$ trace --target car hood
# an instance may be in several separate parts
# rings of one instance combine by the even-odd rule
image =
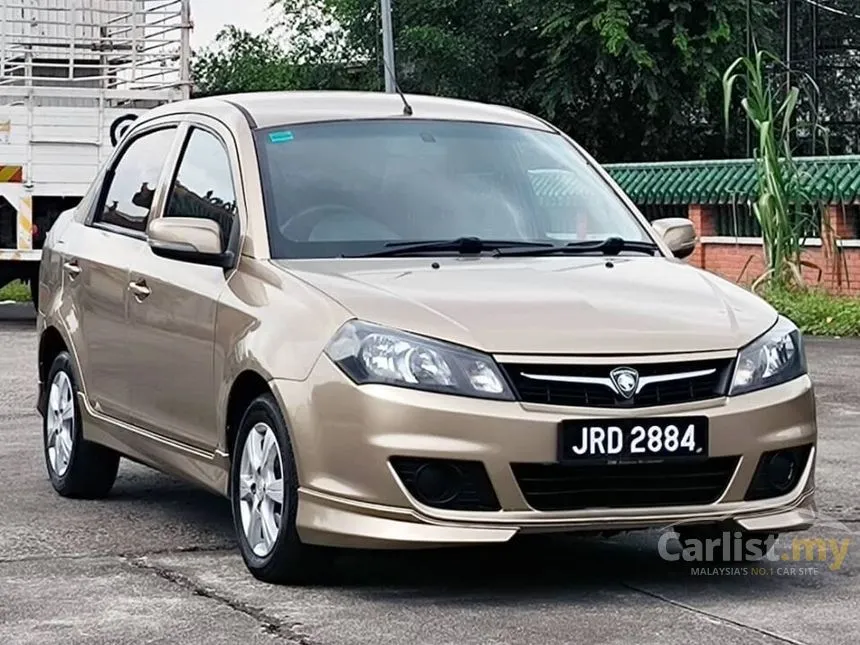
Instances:
[[[525,354],[642,354],[710,351],[738,349],[763,333],[778,319],[775,310],[755,295],[712,274],[677,261],[660,258],[617,258],[610,262],[596,257],[574,258],[543,257],[485,258],[415,258],[296,260],[275,261],[277,265],[331,297],[357,318],[496,353]]]

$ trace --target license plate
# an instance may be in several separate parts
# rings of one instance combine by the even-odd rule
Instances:
[[[604,463],[650,461],[672,459],[702,459],[708,456],[709,438],[707,417],[692,417],[674,418],[662,417],[647,419],[610,419],[572,420],[562,422],[559,434],[559,460],[565,462],[599,462]]]

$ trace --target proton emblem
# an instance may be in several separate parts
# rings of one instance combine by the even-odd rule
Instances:
[[[610,378],[615,387],[616,391],[625,399],[631,399],[638,389],[639,379],[639,375],[636,370],[628,367],[620,367],[613,370],[610,374]]]

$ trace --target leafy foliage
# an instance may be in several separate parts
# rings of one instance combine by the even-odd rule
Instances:
[[[860,298],[844,296],[836,296],[817,290],[794,290],[778,288],[770,288],[761,293],[775,309],[790,319],[806,334],[826,336],[860,336]]]
[[[541,111],[570,131],[603,161],[624,161],[722,157],[723,139],[719,126],[720,78],[723,69],[746,48],[746,1],[714,1],[594,0],[590,2],[549,1],[541,3],[537,23],[545,59],[537,73],[534,94]],[[753,1],[754,18],[763,31],[769,12],[765,3]]]
[[[804,285],[802,266],[813,266],[802,260],[806,237],[820,229],[822,208],[809,193],[807,179],[794,160],[792,146],[793,132],[799,127],[795,120],[798,105],[804,98],[814,105],[818,89],[807,75],[796,75],[785,69],[779,58],[767,51],[756,49],[754,56],[738,58],[726,71],[723,78],[725,123],[730,124],[730,110],[735,88],[739,81],[745,85],[746,95],[741,101],[746,117],[754,127],[758,138],[755,155],[759,196],[753,206],[753,211],[761,227],[766,269],[753,285],[754,289],[768,280],[781,289],[789,284]],[[816,131],[820,126],[814,120],[802,126]]]
[[[15,281],[1,288],[0,289],[0,303],[8,301],[17,302],[29,302],[31,297],[29,286],[25,283]]]
[[[719,124],[721,70],[746,50],[746,0],[408,0],[394,2],[394,24],[398,78],[404,91],[451,96],[512,105],[548,118],[582,142],[601,162],[722,157],[725,144]],[[383,74],[379,0],[272,0],[278,17],[269,33],[257,38],[230,30],[219,35],[220,54],[207,49],[195,59],[194,74],[201,92],[220,92],[225,87],[251,90],[293,88],[381,89]],[[773,20],[769,0],[752,0],[753,17],[758,34],[765,34]],[[732,146],[742,139],[742,128],[735,128]]]
[[[240,92],[288,89],[296,86],[298,73],[279,46],[267,35],[255,35],[229,25],[217,35],[214,45],[195,56],[192,65],[192,73],[196,86],[196,93],[207,95]]]
[[[525,58],[529,53],[523,31],[523,17],[526,7],[535,3],[518,0],[398,0],[395,7],[394,24],[399,82],[405,91],[442,95],[489,101],[507,102],[514,98],[510,93],[517,90],[517,56]],[[355,51],[362,52],[381,75],[381,22],[379,12],[379,0],[327,0],[327,5],[343,27],[348,41]]]
[[[211,45],[196,53],[192,62],[192,71],[197,95],[212,95],[239,92],[314,89],[374,89],[373,73],[363,65],[355,66],[353,54],[345,44],[342,29],[335,21],[324,0],[271,0],[272,9],[278,9],[277,17],[265,32],[257,35],[229,26],[222,30]]]

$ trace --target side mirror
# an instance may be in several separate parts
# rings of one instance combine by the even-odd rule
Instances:
[[[188,217],[161,217],[150,222],[147,229],[149,245],[154,254],[159,256],[184,262],[228,268],[232,268],[235,263],[235,254],[231,251],[222,251],[222,239],[220,226],[215,222],[208,219]]]
[[[682,259],[687,257],[695,250],[697,243],[697,237],[695,227],[689,219],[685,218],[663,218],[652,221],[652,226],[661,237],[672,252],[676,258]]]

